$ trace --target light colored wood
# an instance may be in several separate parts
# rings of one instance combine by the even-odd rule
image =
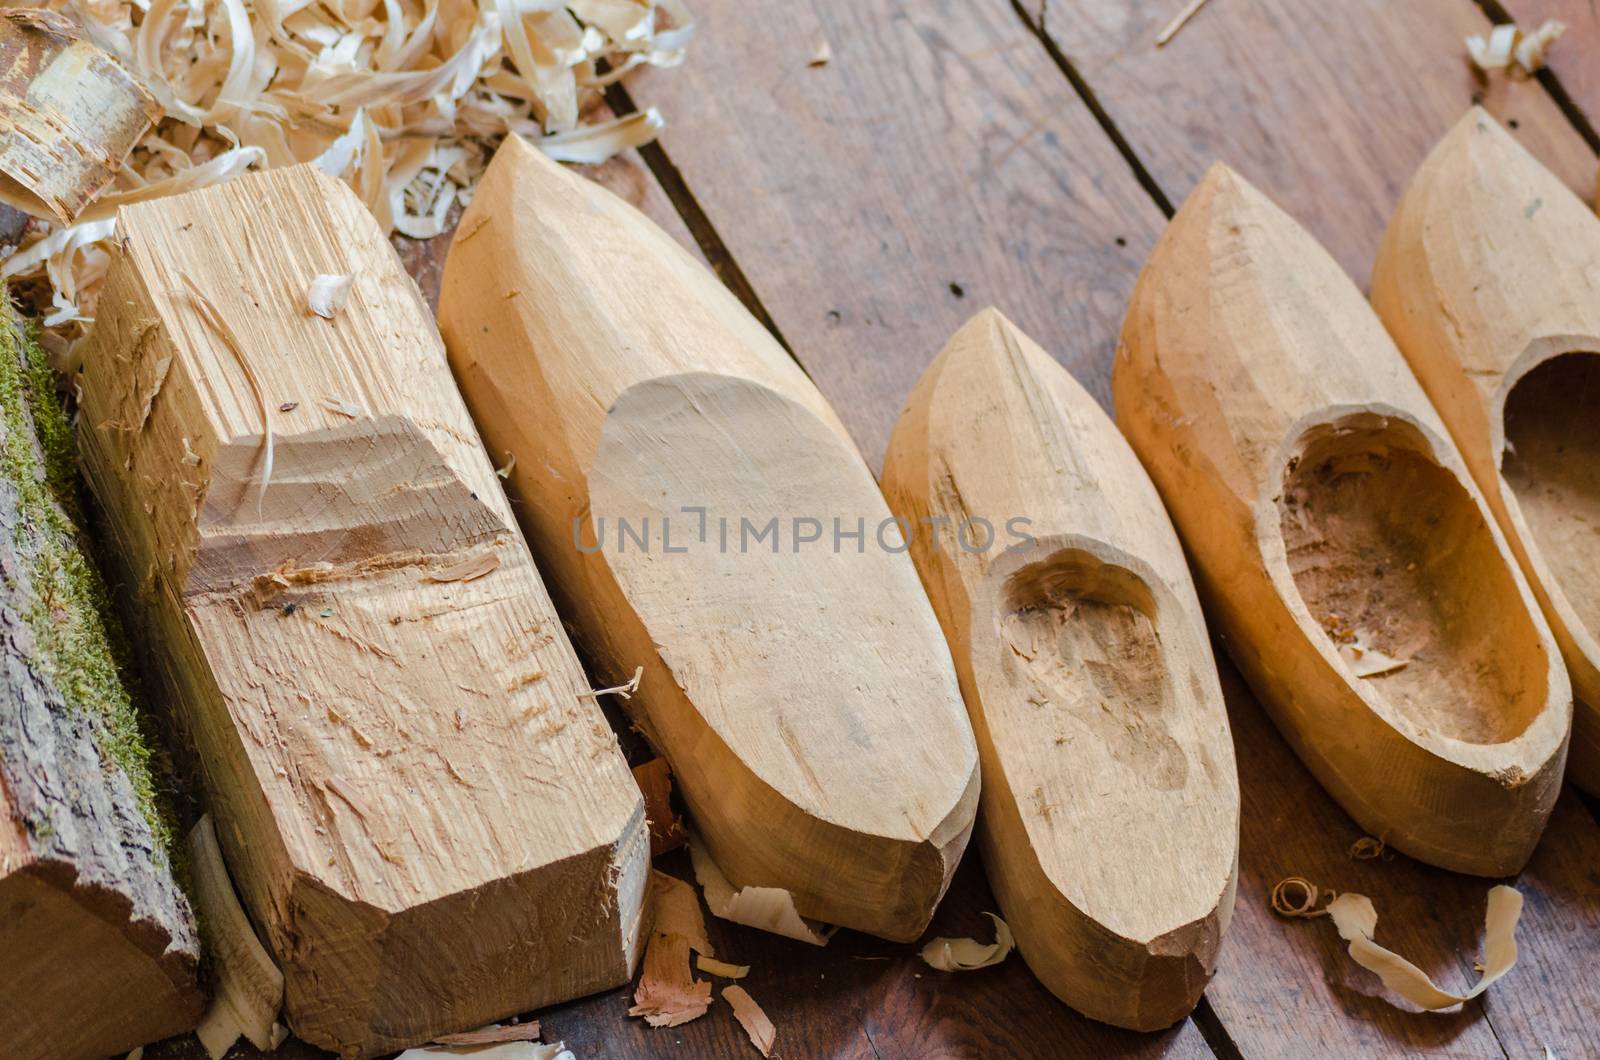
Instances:
[[[440,314],[453,368],[493,454],[516,457],[509,481],[542,566],[613,678],[644,668],[643,685],[629,703],[641,728],[670,763],[696,826],[731,883],[785,888],[801,914],[904,941],[922,932],[967,842],[978,799],[977,757],[948,652],[909,558],[882,550],[873,536],[890,514],[871,476],[827,403],[777,343],[710,273],[635,209],[512,137],[499,150],[463,219],[446,267]],[[823,540],[802,544],[795,519],[816,519]],[[618,536],[620,518],[638,533],[649,519],[647,548]],[[865,538],[833,542],[834,519]],[[768,526],[775,519],[777,537],[751,537]]]
[[[1148,468],[1191,553],[1235,659],[1295,750],[1351,815],[1375,836],[1419,859],[1459,871],[1506,876],[1521,867],[1533,848],[1559,789],[1571,715],[1571,688],[1548,627],[1443,425],[1360,292],[1309,234],[1236,173],[1214,166],[1174,219],[1141,276],[1123,332],[1113,383],[1119,423]],[[1376,656],[1355,660],[1354,646],[1406,662],[1401,669],[1359,677]]]
[[[86,466],[140,600],[159,667],[204,765],[207,797],[240,894],[285,972],[287,1022],[301,1038],[348,1055],[373,1055],[626,981],[635,962],[649,847],[641,799],[547,596],[451,377],[425,306],[371,217],[348,189],[306,165],[121,210],[118,247],[85,357],[82,413]],[[317,273],[354,273],[351,301],[330,321],[305,312],[305,291]],[[264,476],[263,405],[274,433],[271,477]]]
[[[1374,269],[1372,302],[1447,426],[1532,587],[1562,651],[1577,698],[1567,775],[1591,793],[1600,794],[1600,415],[1600,219],[1486,113],[1474,107],[1442,141],[1418,171],[1388,230]]]
[[[1231,913],[1238,866],[1239,790],[1227,718],[1197,599],[1177,538],[1152,484],[1110,419],[1060,365],[993,308],[977,315],[957,333],[919,381],[889,443],[883,491],[913,542],[911,551],[952,649],[980,750],[983,778],[979,839],[990,880],[1028,966],[1062,1000],[1095,1019],[1143,1031],[1167,1027],[1190,1013],[1208,982]]]

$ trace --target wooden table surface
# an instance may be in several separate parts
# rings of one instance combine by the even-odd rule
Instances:
[[[1153,39],[1187,0],[690,0],[701,24],[684,68],[640,73],[610,100],[617,110],[657,105],[670,123],[659,145],[590,170],[703,256],[777,334],[833,403],[875,469],[905,395],[935,352],[966,317],[988,304],[1002,308],[1108,405],[1112,347],[1136,273],[1170,213],[1214,159],[1227,161],[1303,221],[1364,285],[1384,223],[1419,160],[1470,104],[1480,101],[1582,196],[1594,194],[1600,93],[1600,16],[1591,0],[1211,0],[1165,49]],[[1243,802],[1239,899],[1215,978],[1194,1017],[1163,1035],[1137,1035],[1090,1022],[1051,998],[1015,957],[985,972],[949,976],[922,965],[915,949],[845,932],[821,950],[720,922],[710,924],[719,955],[753,966],[745,985],[776,1023],[781,1057],[1332,1056],[1598,1057],[1600,1053],[1600,833],[1595,807],[1568,790],[1532,863],[1515,882],[1526,896],[1518,968],[1484,997],[1450,1013],[1422,1013],[1392,1003],[1375,977],[1351,963],[1329,922],[1274,917],[1267,894],[1287,874],[1372,896],[1380,915],[1379,940],[1422,966],[1447,990],[1472,983],[1488,882],[1431,869],[1403,857],[1357,862],[1347,852],[1361,832],[1297,762],[1217,646],[1238,753]],[[722,1001],[698,1022],[656,1031],[626,1017],[626,989],[540,1012],[548,1040],[564,1039],[581,1057],[755,1057]],[[1467,66],[1462,38],[1510,15],[1528,24],[1558,16],[1573,28],[1551,53],[1552,71],[1536,80],[1479,79]],[[983,911],[996,908],[972,848],[929,933],[988,936]],[[401,251],[432,298],[448,236]],[[192,1037],[147,1049],[151,1059],[203,1056]],[[292,1040],[277,1055],[320,1055]],[[686,876],[681,853],[661,865]],[[832,60],[808,65],[825,41]]]

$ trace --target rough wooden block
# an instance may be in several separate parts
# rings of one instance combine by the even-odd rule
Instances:
[[[142,601],[150,643],[204,765],[208,799],[235,881],[286,976],[286,1022],[301,1038],[348,1055],[372,1055],[626,981],[635,962],[649,845],[640,797],[552,607],[450,375],[430,316],[376,224],[349,190],[306,166],[249,176],[219,187],[123,209],[118,246],[84,362],[85,461]],[[355,276],[349,302],[329,320],[306,311],[307,288],[318,274]]]

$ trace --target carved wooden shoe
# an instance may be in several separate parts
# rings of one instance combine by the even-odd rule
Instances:
[[[790,357],[712,274],[634,208],[512,136],[500,148],[464,216],[445,271],[440,319],[458,379],[493,453],[516,461],[507,473],[536,554],[597,654],[619,678],[643,666],[643,683],[627,705],[672,769],[707,847],[732,883],[788,890],[799,914],[904,941],[921,934],[965,847],[977,807],[977,755],[948,651],[910,559],[874,540],[890,515],[876,484],[831,408]]]
[[[1437,146],[1416,174],[1387,232],[1373,275],[1373,303],[1447,426],[1537,596],[1563,654],[1577,698],[1567,776],[1591,793],[1600,794],[1600,414],[1600,218],[1480,108],[1474,108]]]
[[[1519,870],[1539,837],[1560,785],[1571,714],[1571,688],[1549,629],[1440,419],[1358,289],[1308,233],[1230,169],[1213,167],[1173,220],[1140,277],[1122,335],[1113,382],[1119,422],[1152,475],[1193,557],[1236,661],[1294,749],[1362,827],[1409,855],[1446,868],[1498,877]]]
[[[1070,375],[999,313],[988,309],[967,323],[926,371],[901,415],[885,463],[884,492],[914,538],[912,552],[952,646],[983,763],[980,842],[991,882],[1029,967],[1059,998],[1095,1019],[1144,1031],[1168,1026],[1190,1013],[1208,982],[1232,908],[1237,866],[1239,792],[1228,723],[1200,610],[1181,550],[1155,489],[1110,420]]]

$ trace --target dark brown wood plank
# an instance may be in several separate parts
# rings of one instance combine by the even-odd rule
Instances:
[[[1241,872],[1235,914],[1208,997],[1231,1037],[1246,1057],[1300,1057],[1314,1041],[1316,1056],[1498,1055],[1543,1059],[1546,1044],[1560,1057],[1600,1056],[1593,968],[1600,959],[1600,872],[1600,828],[1570,790],[1564,794],[1530,866],[1513,882],[1525,895],[1518,966],[1479,1000],[1442,1013],[1419,1013],[1386,992],[1378,978],[1355,965],[1328,919],[1287,920],[1270,911],[1270,891],[1284,877],[1300,875],[1325,888],[1367,894],[1379,913],[1378,941],[1426,970],[1444,990],[1465,991],[1477,980],[1471,964],[1481,953],[1485,893],[1494,882],[1434,869],[1401,855],[1371,860],[1355,860],[1349,847],[1364,834],[1326,794],[1283,742],[1230,663],[1220,665],[1238,754],[1242,795]]]
[[[1593,0],[1500,0],[1500,6],[1507,16],[1525,28],[1533,29],[1548,19],[1557,19],[1567,25],[1567,33],[1547,51],[1547,65],[1591,129],[1600,128],[1600,4]],[[1584,192],[1585,198],[1592,202],[1594,189],[1592,185]]]
[[[1025,6],[1069,60],[1167,197],[1177,205],[1214,160],[1223,160],[1254,182],[1312,231],[1364,288],[1383,228],[1411,175],[1433,144],[1476,99],[1510,125],[1522,142],[1586,197],[1594,189],[1595,157],[1538,83],[1497,76],[1481,82],[1465,60],[1465,36],[1488,31],[1489,22],[1470,0],[1344,0],[1210,0],[1165,48],[1156,49],[1155,38],[1187,0],[1127,4],[1117,0],[1024,0]],[[1594,53],[1572,48],[1580,62],[1594,63]]]
[[[642,72],[629,89],[638,105],[657,105],[670,116],[663,146],[794,353],[838,411],[875,470],[904,397],[922,370],[960,324],[984,305],[995,304],[1063,362],[1102,400],[1109,398],[1109,360],[1133,278],[1161,225],[1160,213],[1044,49],[1005,0],[827,0],[762,5],[758,17],[743,0],[698,0],[701,25],[689,62],[679,70]],[[807,65],[823,41],[833,52],[825,66]]]

